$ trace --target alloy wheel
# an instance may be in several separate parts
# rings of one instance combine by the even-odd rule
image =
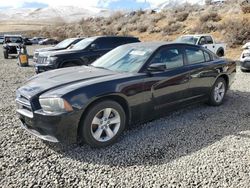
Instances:
[[[218,103],[220,103],[223,99],[225,94],[226,88],[225,90],[225,86],[223,82],[218,82],[215,87],[214,90],[214,100]]]
[[[118,133],[121,123],[121,118],[119,114],[115,109],[111,108],[105,108],[97,113],[94,117],[91,124],[91,133],[94,139],[100,142],[106,142],[110,140]]]

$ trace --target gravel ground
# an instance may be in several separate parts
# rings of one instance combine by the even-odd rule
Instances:
[[[15,90],[28,78],[35,73],[32,66],[24,68],[17,67],[15,59],[4,60],[1,49],[0,52],[0,138],[0,187],[186,187],[226,187],[239,188],[250,187],[250,73],[243,73],[238,71],[236,79],[231,89],[228,93],[226,103],[219,107],[210,107],[203,104],[196,105],[171,113],[166,117],[143,125],[133,126],[123,134],[118,143],[105,149],[92,149],[88,146],[50,144],[30,135],[20,128],[20,122],[15,114]],[[36,46],[29,47],[31,55]]]

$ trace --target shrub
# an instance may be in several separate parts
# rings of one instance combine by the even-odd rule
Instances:
[[[188,12],[179,12],[181,13],[177,13],[176,16],[176,21],[182,22],[186,20],[188,18],[189,14]]]
[[[149,26],[141,23],[140,23],[137,28],[138,32],[142,33],[147,31],[148,27]]]
[[[241,9],[244,14],[250,13],[250,3],[245,3],[241,4]]]
[[[205,22],[210,21],[217,22],[221,20],[221,18],[218,13],[214,12],[208,12],[210,13],[206,13],[201,16],[199,20],[201,21],[199,22]]]
[[[222,28],[225,32],[225,38],[229,46],[233,47],[237,45],[241,45],[245,43],[250,40],[250,20],[249,20],[245,18],[243,19],[235,19],[229,20],[225,22],[221,25],[221,30]]]
[[[169,34],[178,33],[182,33],[178,30],[183,29],[183,24],[182,24],[178,22],[176,23],[170,24],[164,27],[163,26],[163,30],[164,34]]]

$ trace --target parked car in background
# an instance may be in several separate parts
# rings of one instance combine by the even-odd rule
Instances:
[[[4,39],[3,50],[4,58],[7,59],[8,59],[9,55],[17,55],[17,47],[18,49],[21,45],[25,45],[23,43],[23,39],[21,35],[4,35]]]
[[[44,37],[34,37],[31,39],[29,40],[33,43],[31,44],[38,44],[38,42],[45,39]]]
[[[250,42],[246,43],[243,47],[243,51],[241,55],[240,60],[241,69],[243,72],[248,71],[250,71]]]
[[[37,61],[35,65],[36,71],[38,73],[54,69],[69,67],[73,66],[86,65],[91,63],[103,55],[116,47],[124,44],[131,43],[140,42],[138,38],[133,37],[113,36],[99,36],[87,38],[82,40],[76,44],[70,49],[62,50],[58,51],[40,52]]]
[[[37,43],[40,45],[54,45],[60,43],[56,40],[51,38],[47,38],[47,39],[42,40]]]
[[[23,43],[26,45],[32,45],[33,44],[31,40],[28,38],[24,37],[23,39]]]
[[[0,36],[0,44],[3,44],[4,42],[4,36]]]
[[[56,46],[44,48],[36,49],[34,53],[33,60],[36,63],[40,52],[57,51],[60,50],[64,50],[71,47],[80,41],[84,39],[85,38],[68,38],[70,39],[66,39],[56,45]]]
[[[233,81],[236,71],[236,62],[220,58],[205,48],[195,45],[159,42],[161,43],[138,43],[123,45],[111,51],[88,66],[74,67],[47,72],[33,77],[22,87],[16,91],[17,112],[22,123],[22,127],[31,133],[43,139],[53,142],[76,141],[77,138],[94,147],[103,147],[114,143],[128,124],[148,121],[157,118],[178,107],[196,102],[207,101],[210,105],[217,106],[223,103],[226,93]]]
[[[180,37],[176,40],[178,42],[192,44],[203,46],[203,47],[208,49],[220,57],[224,56],[226,51],[226,44],[224,43],[216,43],[212,36],[210,35],[206,35],[200,34],[202,35],[184,35]]]

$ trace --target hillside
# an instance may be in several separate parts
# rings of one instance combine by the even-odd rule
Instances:
[[[111,15],[112,11],[106,9],[102,9],[93,7],[85,7],[87,8],[72,6],[60,6],[58,7],[34,8],[10,8],[0,12],[0,21],[16,21],[20,19],[21,16],[22,20],[22,21],[26,21],[47,22],[52,23],[57,22],[73,22],[81,20],[82,18],[93,17],[107,17]]]
[[[167,9],[157,12],[148,10],[146,11],[139,10],[139,11],[127,13],[117,12],[106,18],[100,17],[84,19],[77,23],[62,24],[57,26],[50,26],[44,27],[40,32],[31,32],[30,35],[42,35],[50,37],[56,37],[60,39],[77,36],[109,35],[131,35],[139,37],[143,41],[150,41],[159,40],[170,41],[175,39],[179,36],[184,34],[207,33],[212,34],[217,41],[222,41],[227,43],[228,50],[226,55],[231,58],[238,59],[241,51],[240,46],[250,40],[250,13],[243,13],[240,5],[236,3],[228,3],[220,6],[208,5],[210,6],[202,5],[195,5],[187,4],[178,6],[177,8]]]

